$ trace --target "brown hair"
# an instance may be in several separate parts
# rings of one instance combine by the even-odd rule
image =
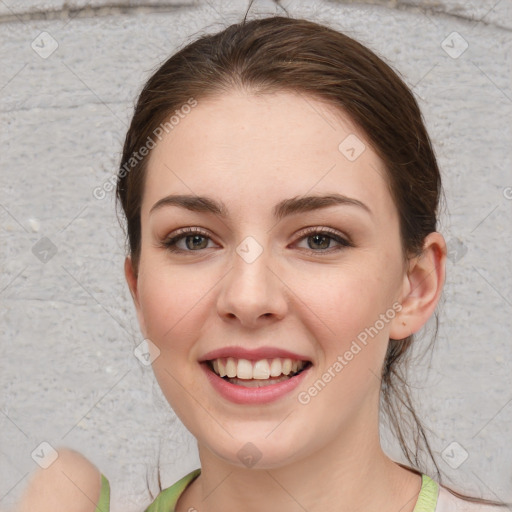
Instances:
[[[129,250],[136,273],[141,249],[141,228],[140,217],[147,158],[133,159],[175,111],[188,103],[227,93],[237,88],[260,94],[287,91],[297,92],[323,101],[348,115],[363,131],[387,169],[389,187],[398,211],[404,258],[421,253],[425,237],[436,229],[441,186],[440,174],[430,139],[426,131],[419,108],[410,90],[391,68],[366,47],[340,32],[307,20],[275,16],[235,24],[216,34],[203,36],[186,46],[169,58],[147,82],[139,97],[131,124],[126,136],[117,186],[117,196],[126,217]],[[400,340],[390,340],[382,372],[381,403],[407,460],[418,470],[422,467],[419,456],[423,443],[435,466],[438,480],[440,475],[422,424],[416,415],[404,371],[402,367],[413,341],[411,336]],[[493,504],[499,503],[465,496],[450,489],[453,494],[471,501]],[[411,448],[407,442],[407,434],[412,434],[415,445]]]

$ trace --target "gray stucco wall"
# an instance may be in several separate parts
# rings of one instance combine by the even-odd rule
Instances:
[[[157,64],[203,29],[214,31],[242,18],[247,2],[139,2],[27,1],[0,1],[1,72],[0,291],[1,346],[0,375],[0,508],[8,508],[21,492],[41,453],[64,444],[83,452],[111,479],[113,511],[139,511],[147,504],[146,469],[154,483],[159,451],[163,485],[167,486],[199,465],[194,440],[170,411],[152,375],[132,353],[141,338],[123,275],[123,236],[115,217],[112,194],[99,201],[92,192],[114,173],[137,92]],[[442,169],[447,198],[441,228],[451,249],[437,345],[431,359],[425,357],[412,372],[420,414],[433,432],[431,439],[440,466],[455,487],[492,498],[512,500],[512,360],[511,356],[512,250],[512,1],[397,1],[385,2],[283,1],[290,14],[324,21],[367,44],[400,71],[418,96]],[[252,12],[282,12],[269,2],[256,2]],[[390,453],[398,455],[395,445],[382,434]]]

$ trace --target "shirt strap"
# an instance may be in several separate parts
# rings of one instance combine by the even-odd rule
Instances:
[[[419,495],[413,512],[435,512],[437,505],[439,491],[439,487],[437,483],[428,476],[422,473],[422,483]]]
[[[160,492],[160,493],[151,505],[147,508],[145,512],[175,512],[175,507],[181,495],[187,487],[201,472],[201,469],[196,469],[181,479],[170,487]]]
[[[110,486],[108,481],[106,477],[101,473],[101,487],[100,496],[98,502],[96,506],[95,512],[109,512],[110,508]]]

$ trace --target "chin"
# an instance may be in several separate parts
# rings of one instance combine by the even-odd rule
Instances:
[[[209,449],[214,455],[228,464],[240,468],[244,468],[250,470],[269,470],[281,468],[293,464],[301,457],[297,445],[293,446],[289,443],[285,446],[277,440],[272,442],[262,436],[259,440],[253,441],[246,437],[245,440],[232,440],[229,446],[210,446]]]

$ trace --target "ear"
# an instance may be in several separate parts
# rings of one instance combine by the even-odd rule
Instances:
[[[425,239],[422,254],[410,260],[408,270],[403,282],[401,304],[402,308],[398,315],[393,319],[390,331],[390,339],[403,339],[420,330],[434,312],[441,295],[445,279],[446,251],[446,244],[442,235],[437,232],[432,232]]]
[[[141,307],[139,298],[138,281],[138,275],[137,275],[133,265],[132,259],[128,256],[125,260],[124,267],[125,277],[133,300],[136,310],[138,320],[140,328],[145,339],[146,337],[146,329],[145,325],[144,318]]]

